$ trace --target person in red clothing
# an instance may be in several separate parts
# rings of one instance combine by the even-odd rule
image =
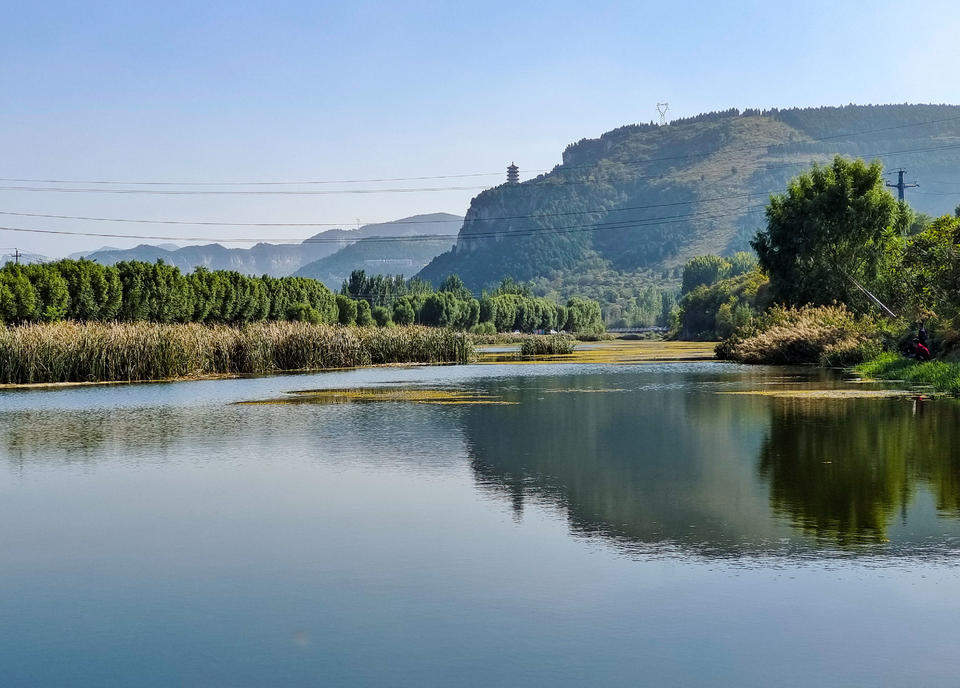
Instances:
[[[915,356],[919,361],[926,361],[930,360],[931,356],[930,350],[928,348],[919,338],[915,338],[913,343]]]

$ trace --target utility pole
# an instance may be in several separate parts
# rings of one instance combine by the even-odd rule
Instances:
[[[904,179],[905,169],[901,168],[897,170],[898,176],[898,182],[894,184],[887,183],[885,186],[898,189],[898,198],[902,203],[905,199],[905,188],[918,188],[919,184],[917,183],[905,184]]]
[[[14,252],[15,262],[16,265],[19,265],[19,258],[23,255],[19,252],[19,248],[15,248]]]

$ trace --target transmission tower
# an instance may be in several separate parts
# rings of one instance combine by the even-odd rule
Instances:
[[[905,188],[918,188],[920,184],[916,183],[905,184],[904,179],[905,169],[901,168],[897,170],[898,176],[898,182],[895,184],[887,183],[885,186],[898,189],[898,198],[901,202],[905,200]]]
[[[669,107],[669,103],[665,102],[659,102],[655,105],[659,114],[659,122],[661,126],[666,125],[666,117]]]

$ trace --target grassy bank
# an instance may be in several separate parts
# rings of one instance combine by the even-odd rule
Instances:
[[[462,363],[472,359],[474,348],[468,335],[441,328],[416,327],[374,328],[343,327],[295,322],[258,323],[237,327],[219,325],[136,323],[60,323],[34,324],[0,329],[0,382],[10,384],[153,380],[228,374],[258,374],[283,371],[316,370],[388,363]]]
[[[937,361],[920,362],[889,352],[880,355],[855,367],[854,370],[863,377],[890,380],[899,380],[913,384],[931,385],[936,391],[948,393],[960,397],[960,363]]]

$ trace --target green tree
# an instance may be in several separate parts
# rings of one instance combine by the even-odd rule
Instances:
[[[691,259],[684,265],[681,292],[685,294],[702,285],[709,286],[731,275],[731,263],[719,255],[707,255],[697,256]]]
[[[356,301],[357,306],[356,325],[367,327],[374,323],[369,302],[365,300]]]
[[[39,301],[37,296],[37,292],[21,266],[12,266],[8,264],[0,277],[0,316],[5,323],[20,323],[32,321],[37,318]]]
[[[426,325],[444,327],[454,327],[460,319],[461,302],[453,292],[439,291],[428,296],[424,302],[420,314],[421,322]]]
[[[23,272],[30,281],[35,290],[37,299],[36,316],[41,320],[50,322],[60,320],[66,317],[69,307],[69,293],[66,282],[58,270],[48,265],[35,264],[22,267]]]
[[[472,293],[466,286],[461,278],[455,274],[451,274],[444,279],[437,291],[444,292],[453,294],[458,300],[467,300],[472,298]]]
[[[733,277],[753,271],[758,267],[758,258],[753,252],[741,251],[736,253],[727,260],[730,266],[728,273],[728,277]]]
[[[357,312],[357,302],[342,294],[337,296],[336,300],[338,311],[338,322],[342,325],[351,325],[356,322]]]
[[[393,321],[400,325],[409,325],[414,323],[416,316],[416,312],[413,306],[411,299],[407,298],[398,299],[394,304],[393,313]]]
[[[767,210],[767,227],[756,235],[751,244],[758,254],[760,265],[770,277],[770,291],[775,301],[791,305],[822,305],[835,301],[866,306],[866,298],[853,283],[854,279],[862,284],[874,286],[881,270],[889,261],[898,239],[895,227],[898,216],[897,203],[884,186],[881,163],[875,162],[868,165],[861,160],[849,161],[837,156],[830,166],[816,166],[791,181],[785,194],[771,197]]]
[[[386,306],[378,305],[373,308],[371,315],[376,324],[381,327],[387,327],[393,324],[392,321],[392,313]]]
[[[599,304],[595,301],[574,297],[567,301],[568,318],[565,329],[572,332],[594,333],[603,332],[602,316]]]
[[[297,321],[317,324],[322,322],[322,318],[320,312],[305,302],[299,302],[289,305],[287,311],[286,318],[291,321]]]

